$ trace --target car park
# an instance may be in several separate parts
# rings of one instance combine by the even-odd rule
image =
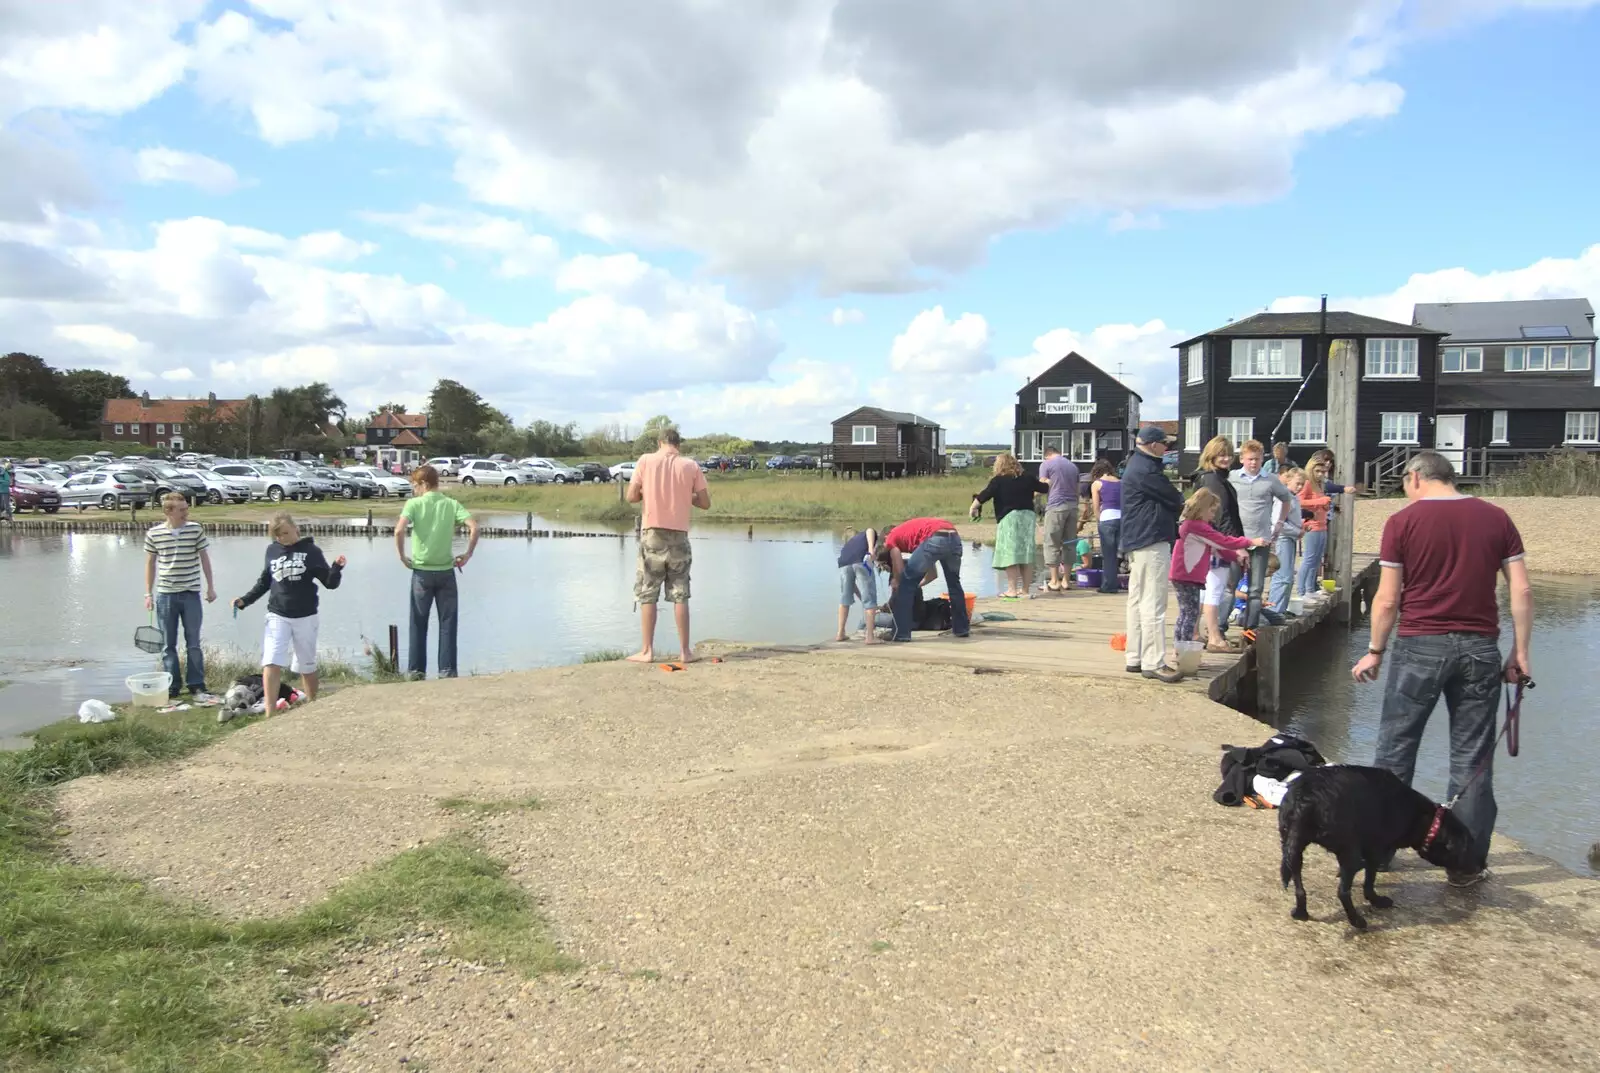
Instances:
[[[464,459],[460,457],[450,456],[441,456],[428,459],[425,464],[433,466],[441,477],[451,477],[459,475]]]
[[[579,470],[582,481],[594,483],[602,483],[611,480],[611,469],[603,464],[592,462],[584,462],[575,467]]]
[[[735,454],[731,460],[733,468],[751,470],[756,469],[756,461],[753,456],[744,454]]]
[[[60,485],[64,483],[67,478],[52,469],[41,467],[13,466],[13,481],[58,489]]]
[[[111,467],[76,475],[63,484],[59,493],[62,506],[73,506],[81,510],[94,506],[109,510],[116,510],[125,507],[145,507],[154,497],[154,489],[136,473],[125,469]]]
[[[21,478],[14,472],[10,492],[12,509],[17,511],[30,510],[53,514],[59,511],[61,504],[60,492],[55,486],[36,482]]]
[[[769,470],[785,470],[795,468],[793,458],[786,455],[774,455],[766,461],[765,467]]]
[[[261,465],[246,463],[226,463],[215,466],[212,471],[218,475],[249,487],[253,498],[263,498],[276,503],[288,499],[302,498],[311,494],[311,486],[299,477]]]
[[[376,485],[380,497],[398,496],[402,497],[409,496],[412,491],[412,486],[406,477],[394,474],[374,466],[357,466],[343,468],[340,473],[365,477]]]
[[[626,482],[632,479],[636,464],[635,460],[628,460],[612,466],[610,470],[612,480]]]
[[[819,461],[816,456],[807,454],[802,454],[793,457],[793,468],[802,469],[817,469],[819,466]]]
[[[334,490],[328,493],[349,500],[374,497],[381,495],[382,491],[376,482],[364,474],[328,467],[313,467],[309,477],[314,480],[321,480],[330,483]]]
[[[520,472],[511,465],[497,460],[479,459],[468,462],[463,468],[459,479],[462,484],[471,486],[480,484],[505,486],[526,483],[529,479],[527,475]]]
[[[127,467],[137,473],[153,486],[157,499],[171,492],[182,494],[189,503],[204,502],[208,497],[208,491],[203,481],[178,468],[164,463],[148,461],[144,464]]]
[[[547,472],[555,483],[578,483],[582,481],[582,474],[578,469],[564,465],[551,459],[537,456],[533,456],[519,460],[518,465],[540,470]]]
[[[224,477],[211,471],[189,468],[185,472],[192,476],[201,483],[205,490],[204,499],[211,504],[232,503],[236,504],[249,502],[252,497],[251,488],[245,483]]]
[[[556,483],[556,478],[549,470],[531,466],[523,462],[514,462],[506,466],[515,472],[519,483],[538,485]]]

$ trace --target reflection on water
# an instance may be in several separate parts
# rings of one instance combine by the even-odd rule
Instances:
[[[1587,848],[1600,839],[1600,783],[1593,777],[1600,766],[1600,705],[1596,705],[1594,681],[1588,675],[1600,655],[1600,583],[1539,580],[1534,582],[1535,616],[1532,657],[1537,688],[1524,695],[1520,756],[1510,759],[1501,743],[1494,765],[1494,787],[1500,810],[1498,828],[1531,849],[1580,872],[1589,872]],[[1315,742],[1330,760],[1364,764],[1373,762],[1384,682],[1361,686],[1352,681],[1349,670],[1365,651],[1370,634],[1364,621],[1348,633],[1335,629],[1320,630],[1290,648],[1283,673],[1281,726]],[[1448,775],[1448,717],[1442,703],[1426,729],[1415,780],[1417,788],[1437,800],[1445,800]],[[1509,651],[1511,618],[1503,604],[1503,651]]]
[[[0,680],[0,739],[73,714],[84,698],[126,699],[125,676],[150,669],[157,660],[132,648],[132,631],[144,622],[142,534],[13,533],[0,530]],[[636,544],[630,533],[597,537],[483,540],[459,582],[461,588],[460,655],[462,670],[486,672],[573,663],[597,649],[635,649],[640,640],[632,595]],[[695,637],[792,644],[819,642],[833,635],[837,604],[837,535],[827,530],[758,529],[701,527],[694,532],[693,625]],[[321,598],[322,650],[358,661],[366,638],[386,647],[388,625],[399,625],[402,654],[406,648],[408,579],[389,537],[318,536],[327,556],[348,556],[344,585]],[[248,589],[262,569],[265,537],[212,536],[211,549],[219,599],[206,609],[205,644],[258,652],[265,599],[234,618],[227,602]],[[995,594],[990,550],[969,547],[963,559],[963,584],[981,595]],[[663,615],[656,642],[669,650],[675,644],[670,615]],[[551,519],[535,519],[535,528],[585,528]],[[942,580],[929,586],[929,595],[943,592]]]

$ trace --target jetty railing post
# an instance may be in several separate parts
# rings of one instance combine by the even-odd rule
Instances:
[[[1333,455],[1333,479],[1347,482],[1353,480],[1357,465],[1356,412],[1360,373],[1358,349],[1353,340],[1339,339],[1328,345],[1327,420],[1328,445]],[[1343,624],[1350,621],[1350,592],[1352,557],[1354,499],[1340,496],[1339,509],[1329,525],[1328,552],[1338,586],[1332,611],[1335,622]]]
[[[388,627],[389,657],[391,669],[396,672],[400,670],[398,658],[399,651],[398,636],[398,626],[391,623]]]
[[[1259,629],[1254,644],[1256,676],[1256,704],[1258,711],[1264,714],[1278,712],[1280,703],[1282,628],[1266,626]]]
[[[373,511],[369,506],[366,516],[366,523],[369,533],[372,528],[374,523],[373,520]]]

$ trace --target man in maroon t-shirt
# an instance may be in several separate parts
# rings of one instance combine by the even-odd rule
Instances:
[[[1433,451],[1422,451],[1411,460],[1402,479],[1409,504],[1386,521],[1380,546],[1381,581],[1371,614],[1372,628],[1368,652],[1352,669],[1357,682],[1374,682],[1387,654],[1390,666],[1374,763],[1411,784],[1417,752],[1429,718],[1443,695],[1450,717],[1450,798],[1461,795],[1455,811],[1476,838],[1477,865],[1469,872],[1449,874],[1450,884],[1466,888],[1488,877],[1487,854],[1497,812],[1492,786],[1492,759],[1502,682],[1514,682],[1531,674],[1532,599],[1520,535],[1506,512],[1492,503],[1458,494],[1451,462]],[[1515,636],[1512,656],[1502,662],[1496,586],[1502,572],[1508,580]],[[1398,614],[1399,628],[1390,653],[1389,638]]]

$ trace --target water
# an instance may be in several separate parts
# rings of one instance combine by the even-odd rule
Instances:
[[[1600,582],[1535,580],[1535,619],[1532,659],[1537,687],[1524,695],[1520,756],[1509,758],[1502,741],[1494,763],[1494,787],[1499,807],[1497,828],[1531,849],[1583,874],[1593,872],[1586,859],[1590,845],[1600,840],[1600,784],[1593,776],[1600,767],[1600,713],[1594,682],[1587,677],[1600,651]],[[1292,646],[1283,673],[1281,726],[1315,743],[1330,760],[1366,764],[1373,762],[1384,684],[1357,685],[1349,670],[1366,650],[1370,634],[1364,621],[1348,632],[1332,628],[1318,631]],[[1418,789],[1440,801],[1446,797],[1448,770],[1448,715],[1442,703],[1427,727],[1414,780]],[[1502,604],[1503,651],[1509,651],[1511,618]]]
[[[0,530],[0,681],[0,740],[75,714],[83,699],[125,700],[127,675],[159,668],[159,661],[132,646],[132,631],[149,620],[142,603],[144,558],[140,534],[32,533]],[[460,580],[459,652],[462,673],[499,671],[574,663],[595,650],[636,650],[640,639],[632,592],[637,546],[632,536],[591,527],[591,539],[483,539]],[[837,535],[828,530],[758,528],[752,540],[742,527],[694,530],[693,636],[781,644],[814,643],[831,637],[837,623]],[[366,640],[386,650],[389,623],[399,625],[402,659],[406,650],[409,577],[388,537],[318,536],[327,557],[348,558],[342,587],[321,596],[321,651],[360,663]],[[267,539],[257,536],[212,536],[210,547],[219,600],[206,607],[204,644],[258,653],[265,598],[234,618],[228,603],[251,586],[261,571]],[[991,550],[969,547],[963,558],[963,584],[980,595],[996,594]],[[656,636],[658,650],[676,650],[670,611],[664,611]],[[484,516],[484,524],[523,525],[524,515],[500,519]],[[575,528],[536,517],[534,528]],[[929,596],[944,592],[942,579],[927,588]],[[860,608],[852,612],[852,628],[860,626]]]

